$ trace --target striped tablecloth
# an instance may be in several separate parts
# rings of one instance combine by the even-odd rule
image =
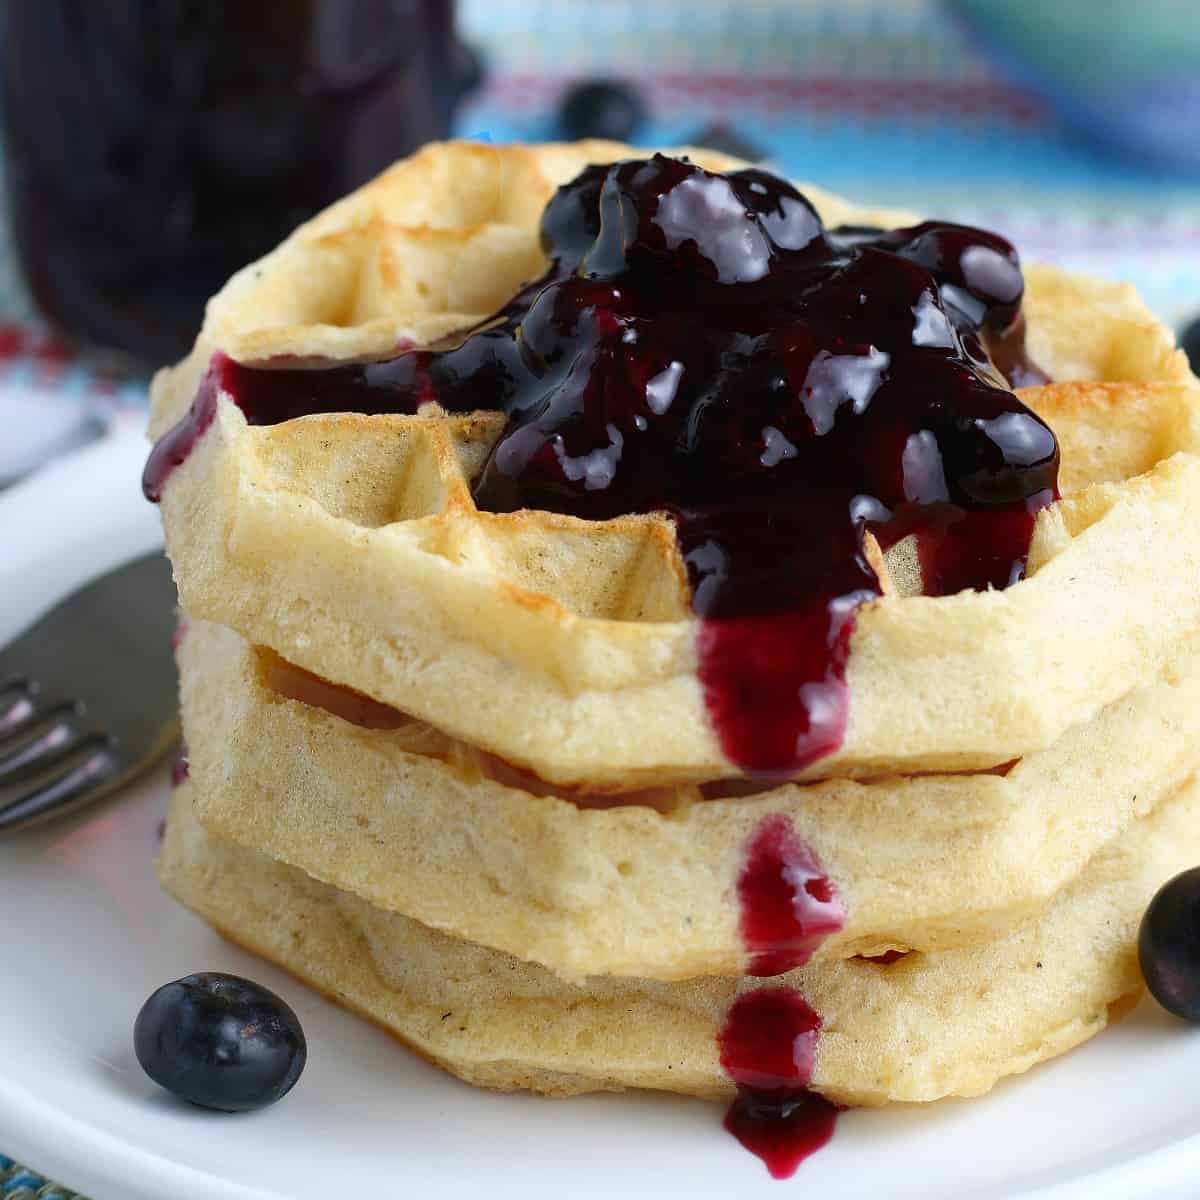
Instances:
[[[761,146],[778,169],[851,195],[996,228],[1014,239],[1025,256],[1135,282],[1165,319],[1177,324],[1200,309],[1200,188],[1141,165],[1104,156],[1064,132],[1043,108],[1000,82],[933,0],[477,0],[460,0],[461,24],[488,63],[488,82],[459,114],[459,133],[498,141],[557,137],[554,108],[567,83],[582,76],[622,76],[636,82],[653,114],[637,140],[649,145],[687,142],[715,122]],[[17,273],[0,211],[0,409],[13,389],[73,397],[104,415],[140,419],[147,379],[106,369],[78,354],[39,325]],[[64,1199],[72,1196],[0,1155],[0,1200]]]
[[[75,1193],[49,1181],[27,1168],[0,1153],[0,1200],[85,1200]]]

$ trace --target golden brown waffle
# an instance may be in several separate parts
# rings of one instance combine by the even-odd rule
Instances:
[[[207,834],[192,816],[190,784],[175,793],[159,868],[166,889],[234,940],[277,962],[331,997],[380,1023],[423,1054],[470,1082],[500,1089],[527,1088],[555,1095],[644,1087],[704,1096],[728,1095],[734,1090],[718,1062],[718,1033],[736,994],[765,981],[710,977],[677,984],[602,977],[572,986],[537,966],[440,934],[313,880],[304,873]],[[1065,1051],[1104,1028],[1112,1008],[1140,989],[1134,938],[1145,903],[1164,878],[1194,863],[1200,851],[1200,791],[1194,782],[1129,830],[1058,897],[1046,913],[987,944],[925,955],[912,954],[887,966],[857,960],[812,964],[766,984],[796,986],[824,1017],[811,1086],[837,1102],[867,1105],[981,1094],[1001,1079]]]
[[[271,427],[252,427],[226,398],[199,446],[166,487],[162,513],[184,608],[231,627],[307,669],[391,704],[554,782],[616,789],[736,776],[708,721],[696,669],[696,622],[671,525],[657,514],[590,522],[543,512],[477,512],[468,487],[501,427],[503,417],[314,416]],[[859,611],[848,668],[850,715],[844,746],[809,769],[820,777],[988,767],[1044,747],[1166,666],[1177,642],[1199,626],[1200,476],[1194,382],[1167,334],[1128,288],[1036,268],[1028,274],[1029,343],[1034,357],[1058,380],[1115,380],[1109,389],[1063,386],[1028,397],[1048,411],[1065,445],[1071,497],[1039,518],[1029,579],[1006,591],[937,597],[890,595]],[[186,410],[210,354],[219,347],[238,359],[380,356],[404,340],[421,343],[477,321],[541,266],[535,228],[545,199],[585,163],[632,153],[613,143],[498,148],[453,142],[425,149],[301,228],[276,251],[235,277],[212,302],[194,354],[155,380],[153,430],[160,434]],[[1096,468],[1071,461],[1077,430],[1091,430],[1099,405],[1114,451]],[[808,188],[829,222],[886,220],[895,214],[859,210]],[[696,151],[702,164],[737,165]]]
[[[1044,906],[1085,867],[1092,855],[1175,791],[1200,763],[1200,659],[1181,659],[1177,673],[1113,703],[1092,721],[1001,774],[929,775],[859,784],[845,779],[786,786],[718,800],[687,784],[620,807],[587,808],[606,798],[534,794],[491,759],[415,721],[397,730],[365,729],[272,690],[260,657],[232,631],[193,621],[179,649],[183,711],[198,817],[211,832],[304,870],[310,876],[447,933],[543,964],[566,978],[609,974],[668,979],[742,972],[748,964],[739,928],[738,880],[752,836],[768,814],[783,814],[814,853],[846,904],[846,924],[820,944],[816,959],[830,960],[902,949],[932,950],[990,939]]]

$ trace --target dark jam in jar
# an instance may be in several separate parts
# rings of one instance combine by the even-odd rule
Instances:
[[[446,135],[454,102],[470,79],[473,64],[454,37],[454,0],[291,0],[283,4],[235,0],[19,0],[0,6],[0,60],[11,221],[21,265],[39,308],[63,330],[90,343],[124,350],[151,362],[166,362],[187,352],[199,327],[205,301],[233,271],[272,248],[296,225],[427,140]]]
[[[657,156],[588,169],[552,197],[542,219],[542,242],[552,265],[496,315],[452,349],[411,351],[389,361],[321,370],[254,369],[217,355],[193,413],[156,450],[147,468],[146,492],[153,497],[209,419],[218,389],[230,395],[252,423],[270,423],[317,411],[411,412],[430,400],[453,412],[498,408],[510,418],[474,488],[481,510],[545,509],[598,520],[629,512],[663,511],[673,518],[699,618],[699,675],[714,728],[727,757],[749,775],[786,777],[839,748],[849,712],[845,670],[857,608],[882,592],[863,542],[869,531],[884,545],[915,534],[929,594],[1007,586],[1022,577],[1036,513],[1057,496],[1058,447],[1051,430],[1014,395],[995,362],[1022,384],[1045,379],[1024,356],[1020,265],[1009,242],[980,230],[935,221],[892,231],[858,228],[825,229],[809,202],[789,184],[758,169],[713,175],[686,161]]]

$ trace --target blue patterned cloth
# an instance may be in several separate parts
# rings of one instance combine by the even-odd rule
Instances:
[[[81,1196],[53,1184],[34,1172],[3,1155],[0,1155],[0,1200],[85,1200]]]

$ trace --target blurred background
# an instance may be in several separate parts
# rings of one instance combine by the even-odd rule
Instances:
[[[141,422],[148,371],[187,348],[207,297],[233,269],[274,245],[292,226],[421,141],[449,132],[496,141],[608,134],[644,144],[708,143],[850,195],[993,228],[1009,236],[1025,256],[1134,282],[1172,327],[1183,328],[1200,310],[1200,39],[1194,0],[461,0],[298,0],[265,6],[220,0],[0,0],[0,92],[6,183],[0,221],[0,413],[0,480],[117,422]]]

